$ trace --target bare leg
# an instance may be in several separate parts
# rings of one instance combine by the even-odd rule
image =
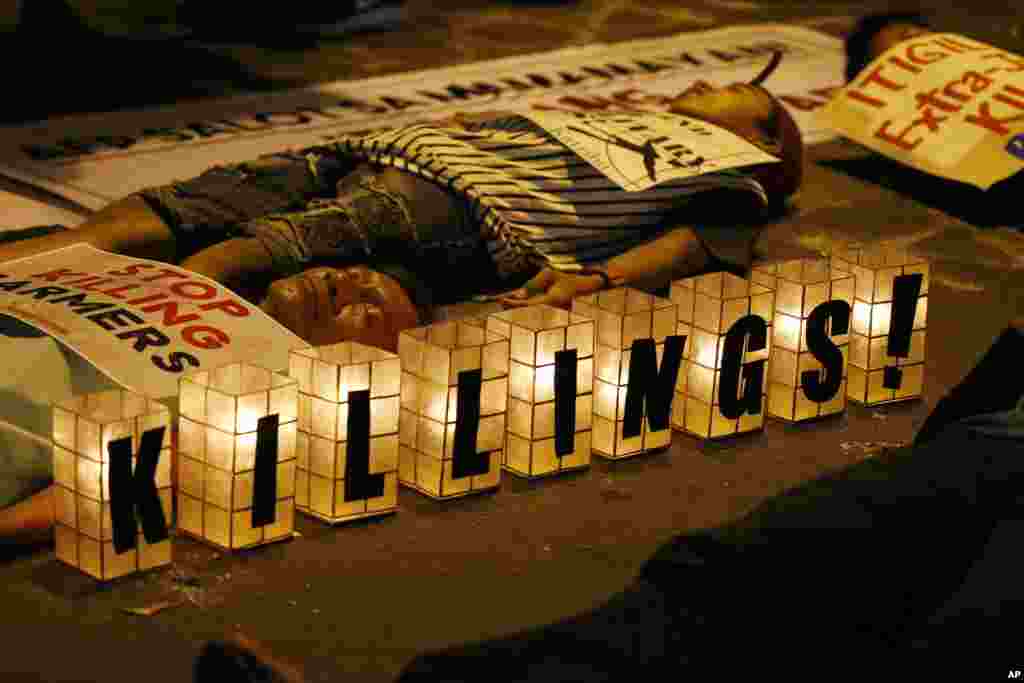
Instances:
[[[0,245],[0,262],[36,255],[48,251],[84,242],[99,249],[132,256],[170,262],[174,259],[175,247],[173,234],[159,216],[139,197],[131,196],[104,208],[75,230]]]
[[[18,542],[31,542],[43,540],[51,534],[54,523],[54,507],[53,496],[54,486],[50,486],[28,498],[7,508],[0,510],[0,539],[8,539]]]

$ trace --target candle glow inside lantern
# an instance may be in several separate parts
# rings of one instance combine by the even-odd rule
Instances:
[[[672,418],[672,426],[702,438],[716,438],[756,431],[763,428],[766,408],[765,391],[766,367],[770,352],[771,326],[774,307],[774,289],[723,271],[673,281],[669,297],[678,307],[677,335],[687,337],[684,355],[685,372],[681,371],[676,385]]]
[[[828,258],[806,258],[757,266],[752,269],[751,280],[775,289],[775,304],[768,390],[768,414],[788,422],[798,422],[843,413],[846,408],[846,381],[848,357],[850,312],[854,293],[854,277],[852,273],[831,267]],[[822,358],[826,359],[829,367],[823,365]]]
[[[294,500],[297,429],[297,381],[283,374],[246,363],[234,363],[213,369],[194,371],[179,380],[179,456],[178,527],[181,532],[228,551],[291,539],[294,527]]]
[[[553,306],[537,305],[498,312],[486,317],[486,327],[509,340],[508,424],[503,467],[516,475],[531,478],[586,468],[591,464],[593,412],[593,372],[595,327],[592,319]]]
[[[925,349],[930,263],[906,250],[893,248],[844,246],[832,251],[833,267],[853,273],[856,281],[852,305],[847,393],[849,399],[866,406],[919,398],[923,392]]]
[[[499,486],[507,405],[509,340],[476,321],[453,320],[402,331],[399,336],[398,351],[402,371],[399,428],[399,483],[437,500],[453,498],[493,489]]]
[[[593,450],[606,458],[617,459],[669,447],[672,431],[669,422],[674,390],[681,372],[685,341],[677,337],[677,305],[670,300],[627,287],[620,287],[576,298],[572,303],[572,312],[592,318],[596,324],[596,341],[594,379]],[[669,361],[665,362],[666,347],[670,353]]]
[[[298,381],[299,398],[296,461],[296,508],[329,524],[396,512],[397,508],[399,441],[399,409],[401,372],[399,355],[354,342],[342,342],[334,345],[293,350],[289,359],[289,374]]]
[[[168,407],[146,397],[126,390],[110,390],[79,396],[53,405],[53,431],[55,542],[56,558],[100,580],[107,580],[171,563],[172,552],[167,530],[172,521],[171,419]]]

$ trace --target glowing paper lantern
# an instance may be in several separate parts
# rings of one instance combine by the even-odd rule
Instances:
[[[499,484],[507,407],[509,339],[487,329],[478,322],[460,320],[444,322],[403,331],[399,337],[398,352],[402,369],[399,430],[399,482],[437,500],[453,498],[496,488]]]
[[[172,520],[171,436],[170,413],[167,407],[144,396],[123,390],[110,390],[76,397],[53,406],[53,444],[55,492],[55,541],[57,558],[98,579],[106,580],[171,563],[171,546],[167,530]]]
[[[495,332],[510,341],[507,443],[504,460],[504,468],[519,476],[538,477],[588,467],[591,461],[593,362],[595,329],[593,320],[552,306],[538,305],[494,313],[486,318],[488,332]]]
[[[676,386],[672,419],[672,426],[702,438],[717,438],[761,430],[764,422],[766,366],[769,357],[774,300],[774,289],[722,271],[673,281],[669,296],[678,306],[677,335],[687,337],[684,355],[685,372],[681,371]]]
[[[245,363],[235,363],[217,368],[193,372],[182,377],[179,384],[179,456],[178,527],[181,532],[226,550],[245,548],[292,538],[294,525],[294,503],[297,427],[297,381],[283,374]]]
[[[353,342],[343,342],[329,346],[294,350],[290,352],[289,375],[298,381],[298,419],[295,504],[299,511],[332,523],[391,513],[397,511],[397,494],[399,439],[399,406],[401,373],[399,356],[383,350]]]
[[[867,406],[918,398],[923,392],[926,329],[930,265],[927,261],[902,249],[842,247],[832,253],[832,263],[836,268],[854,273],[856,284],[852,306],[847,395],[849,399]]]
[[[758,266],[752,269],[751,277],[753,281],[776,289],[768,391],[768,414],[788,422],[798,422],[841,413],[846,410],[846,375],[849,338],[850,313],[854,290],[854,275],[831,267],[828,259],[808,258]]]
[[[604,457],[618,459],[670,446],[672,430],[669,422],[674,390],[680,370],[685,341],[677,335],[677,306],[671,300],[654,296],[631,288],[621,287],[577,298],[572,301],[572,312],[592,318],[596,324],[596,344],[594,368],[593,450]],[[670,353],[665,361],[666,347]]]

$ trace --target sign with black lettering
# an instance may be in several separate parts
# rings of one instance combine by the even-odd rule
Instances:
[[[887,355],[891,357],[904,358],[909,357],[911,338],[918,299],[924,278],[921,272],[896,276],[893,282],[893,296],[889,331],[887,343]],[[883,388],[895,390],[900,389],[902,385],[902,370],[895,364],[884,366]]]
[[[252,527],[258,527],[269,525],[276,521],[278,441],[279,414],[272,414],[259,418],[257,425],[257,441],[255,455],[252,518]]]
[[[727,419],[739,419],[744,413],[756,416],[761,410],[766,359],[743,364],[745,343],[747,351],[758,351],[766,348],[768,327],[765,319],[755,315],[747,315],[733,324],[725,335],[718,397],[720,413]],[[744,386],[742,396],[739,395],[740,389],[741,372]]]
[[[683,335],[671,335],[666,338],[661,367],[658,367],[655,341],[651,338],[634,340],[632,344],[623,425],[623,439],[641,435],[643,411],[646,404],[649,429],[656,431],[668,428],[674,388],[676,384],[687,337]]]
[[[851,308],[848,302],[840,300],[834,300],[820,304],[813,309],[807,320],[806,342],[809,351],[823,366],[822,370],[808,370],[801,373],[800,382],[805,396],[810,400],[817,403],[824,403],[833,399],[842,387],[844,358],[841,349],[831,341],[830,336],[847,334],[849,330]],[[827,328],[831,320],[831,335]],[[826,378],[820,378],[823,371]]]
[[[489,453],[477,453],[477,437],[480,423],[481,405],[482,369],[474,369],[461,371],[458,376],[457,395],[457,416],[455,428],[452,471],[454,479],[485,474],[489,469]]]
[[[577,384],[578,355],[576,349],[559,351],[555,353],[555,453],[559,458],[573,453],[575,449]]]
[[[115,552],[121,554],[137,547],[136,511],[139,518],[146,541],[151,544],[168,539],[167,523],[157,491],[155,477],[166,427],[161,426],[144,432],[141,437],[134,472],[132,466],[133,457],[130,437],[113,440],[108,445],[109,467],[109,483],[113,543]]]
[[[344,477],[344,501],[349,502],[383,496],[385,484],[385,474],[369,474],[370,456],[370,390],[361,390],[348,392],[347,444]]]

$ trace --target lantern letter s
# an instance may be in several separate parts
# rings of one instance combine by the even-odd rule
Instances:
[[[832,300],[821,304],[814,308],[807,320],[806,344],[813,357],[822,363],[826,378],[822,381],[819,370],[809,370],[801,373],[801,386],[806,397],[815,403],[823,403],[834,398],[842,385],[843,373],[843,353],[831,340],[826,327],[827,320],[832,319],[832,334],[845,335],[849,329],[851,307],[846,301]]]

